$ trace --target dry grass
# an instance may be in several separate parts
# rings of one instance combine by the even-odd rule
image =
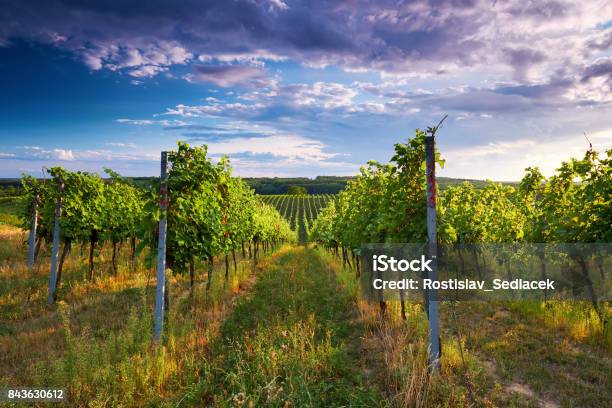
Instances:
[[[427,319],[421,304],[407,304],[407,321],[402,321],[398,302],[389,302],[385,317],[381,317],[379,306],[359,299],[359,290],[354,271],[343,269],[340,262],[323,252],[334,272],[345,285],[352,287],[360,317],[368,329],[362,341],[372,374],[384,387],[388,396],[396,407],[498,407],[574,406],[595,407],[612,406],[612,369],[610,333],[605,332],[592,308],[586,303],[557,302],[548,304],[522,302],[490,304],[483,302],[460,302],[455,305],[456,312],[454,318],[451,304],[445,301],[441,306],[442,357],[440,373],[431,375],[427,365]]]
[[[125,248],[120,257],[117,277],[110,274],[110,246],[102,247],[96,257],[96,278],[91,283],[86,280],[86,261],[78,247],[74,248],[65,263],[58,304],[51,306],[46,305],[49,271],[49,250],[44,251],[32,275],[28,271],[26,258],[25,233],[13,227],[2,227],[0,233],[0,386],[59,386],[67,388],[72,406],[118,406],[129,400],[129,405],[159,404],[179,393],[181,389],[199,380],[202,362],[206,360],[209,345],[218,333],[220,325],[233,307],[236,297],[251,285],[257,272],[269,262],[265,257],[255,269],[250,260],[240,260],[237,272],[232,269],[229,281],[224,283],[224,264],[216,263],[211,291],[205,291],[205,267],[198,267],[195,289],[190,292],[188,277],[169,274],[171,308],[163,347],[154,347],[152,339],[152,312],[155,294],[153,270],[145,267],[144,256],[132,263]]]

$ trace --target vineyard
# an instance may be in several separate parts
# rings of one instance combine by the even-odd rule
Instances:
[[[227,157],[213,163],[206,148],[179,143],[175,152],[162,153],[161,177],[146,187],[138,187],[109,168],[106,180],[96,174],[52,167],[44,180],[24,176],[20,208],[9,208],[13,201],[3,202],[4,220],[19,220],[20,228],[4,224],[0,230],[0,385],[66,388],[71,406],[276,406],[281,407],[366,406],[396,407],[555,406],[607,407],[612,405],[610,303],[592,296],[588,301],[469,302],[435,301],[368,302],[361,296],[358,278],[362,270],[361,248],[368,243],[426,243],[433,235],[439,244],[544,243],[611,243],[611,150],[602,155],[589,148],[583,158],[566,161],[549,179],[532,167],[515,187],[487,181],[480,189],[468,182],[436,191],[434,168],[444,164],[442,153],[434,150],[433,127],[396,146],[390,163],[371,162],[337,195],[258,195],[233,173]],[[433,357],[431,331],[436,318],[439,353]],[[482,254],[473,254],[474,268],[483,264]],[[426,222],[433,208],[437,211],[437,223]],[[574,273],[588,277],[588,272],[577,267]]]
[[[290,223],[292,229],[297,230],[299,241],[304,244],[307,241],[311,226],[316,219],[319,212],[332,200],[334,196],[329,194],[313,195],[268,195],[260,196],[263,202],[272,206]]]

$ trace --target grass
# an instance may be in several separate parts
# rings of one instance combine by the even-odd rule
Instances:
[[[563,407],[601,407],[612,406],[612,365],[609,340],[601,335],[601,329],[596,323],[597,317],[587,312],[589,305],[579,304],[570,305],[561,302],[543,307],[540,313],[532,313],[539,305],[535,304],[515,303],[503,304],[496,307],[483,303],[463,304],[461,326],[473,328],[465,336],[467,348],[475,351],[482,360],[487,363],[492,375],[508,388],[517,390],[530,400],[552,402]],[[549,319],[551,315],[561,315],[546,309],[558,309],[566,312],[570,306],[573,310],[572,315],[583,316],[583,321],[591,322],[594,329],[589,333],[583,331],[581,336],[575,336],[573,318],[565,321]]]
[[[186,407],[190,406],[369,407],[612,407],[612,333],[604,329],[589,304],[576,302],[460,302],[455,305],[445,302],[441,305],[442,363],[440,374],[430,374],[427,364],[427,319],[420,304],[408,304],[406,321],[401,320],[399,305],[390,302],[386,317],[382,319],[377,305],[361,301],[355,272],[343,267],[340,261],[325,251],[309,247],[285,247],[263,258],[256,266],[248,259],[242,259],[227,283],[223,279],[223,262],[216,263],[211,291],[205,292],[205,266],[198,264],[195,290],[190,291],[187,277],[169,273],[171,304],[163,345],[157,347],[151,338],[154,295],[154,271],[140,257],[133,265],[124,249],[120,257],[117,277],[110,273],[110,249],[108,245],[96,251],[96,279],[88,283],[85,257],[76,246],[67,259],[59,295],[61,302],[51,307],[46,305],[50,248],[43,248],[40,261],[31,275],[26,266],[26,233],[16,227],[19,201],[0,198],[0,386],[60,386],[68,389],[70,406],[108,407],[125,406]]]
[[[24,204],[22,197],[0,197],[0,226],[18,226],[20,223],[20,217],[23,211]]]
[[[96,256],[97,278],[91,283],[84,281],[84,261],[76,248],[66,261],[59,303],[49,308],[46,304],[49,262],[47,252],[32,275],[28,275],[22,240],[24,233],[14,228],[4,227],[0,232],[7,238],[0,246],[5,249],[0,262],[0,386],[58,386],[67,388],[71,406],[159,406],[173,400],[189,385],[200,381],[200,369],[207,359],[209,345],[218,334],[221,323],[233,308],[235,301],[254,281],[255,276],[275,255],[267,255],[256,268],[248,259],[240,261],[236,272],[232,269],[229,282],[223,280],[223,264],[218,262],[210,291],[206,293],[204,268],[199,268],[195,289],[190,291],[187,277],[169,274],[172,304],[163,347],[155,347],[152,338],[152,313],[154,298],[154,280],[151,269],[146,268],[140,258],[133,268],[125,251],[120,258],[118,276],[109,274],[110,247],[103,247]]]
[[[346,406],[367,407],[388,405],[380,393],[359,368],[361,363],[357,345],[362,328],[356,314],[352,294],[338,283],[314,250],[299,246],[286,253],[261,275],[249,295],[240,298],[232,314],[221,327],[221,334],[211,349],[215,357],[205,369],[206,375],[182,401],[187,405],[244,406],[321,407]]]
[[[401,321],[399,303],[390,303],[386,318],[382,319],[377,305],[359,301],[358,306],[363,321],[369,329],[364,339],[367,346],[366,353],[372,356],[378,379],[396,405],[408,407],[423,406],[454,407],[458,406],[507,407],[612,407],[612,381],[611,338],[609,328],[605,331],[590,304],[583,302],[459,302],[455,305],[445,301],[441,304],[442,354],[442,367],[439,375],[430,376],[426,368],[427,342],[427,321],[421,304],[407,304],[407,321]],[[339,260],[322,251],[322,255],[335,271],[355,293],[359,291],[354,272],[343,268]]]

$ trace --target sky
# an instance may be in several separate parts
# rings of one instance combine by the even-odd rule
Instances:
[[[395,143],[406,141],[419,128],[435,125],[444,115],[449,115],[436,140],[446,164],[440,176],[500,180],[519,180],[527,166],[538,166],[548,176],[565,159],[582,156],[588,145],[585,135],[600,152],[612,147],[612,2],[608,0],[481,1],[477,0],[386,1],[268,0],[150,1],[0,0],[0,177],[18,177],[23,173],[41,176],[44,168],[59,165],[69,169],[101,172],[105,166],[127,176],[158,175],[160,151],[174,149],[179,139],[195,145],[206,144],[213,159],[228,154],[237,175],[281,177],[355,174],[368,160],[390,161]]]

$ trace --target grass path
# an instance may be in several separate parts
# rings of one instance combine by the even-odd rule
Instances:
[[[610,351],[604,344],[599,348],[577,342],[561,329],[556,329],[539,314],[527,316],[529,304],[525,303],[510,304],[506,307],[474,302],[461,305],[462,326],[473,328],[465,333],[466,348],[476,351],[496,380],[504,385],[506,392],[546,407],[612,407],[612,364],[610,360]]]
[[[363,330],[355,318],[354,301],[346,290],[336,282],[335,277],[313,248],[296,247],[281,256],[263,272],[249,294],[240,298],[233,312],[222,326],[218,340],[212,346],[210,364],[203,367],[203,380],[193,386],[181,401],[181,406],[276,406],[285,407],[380,406],[385,404],[381,394],[369,384],[362,375],[360,356],[355,345]]]

